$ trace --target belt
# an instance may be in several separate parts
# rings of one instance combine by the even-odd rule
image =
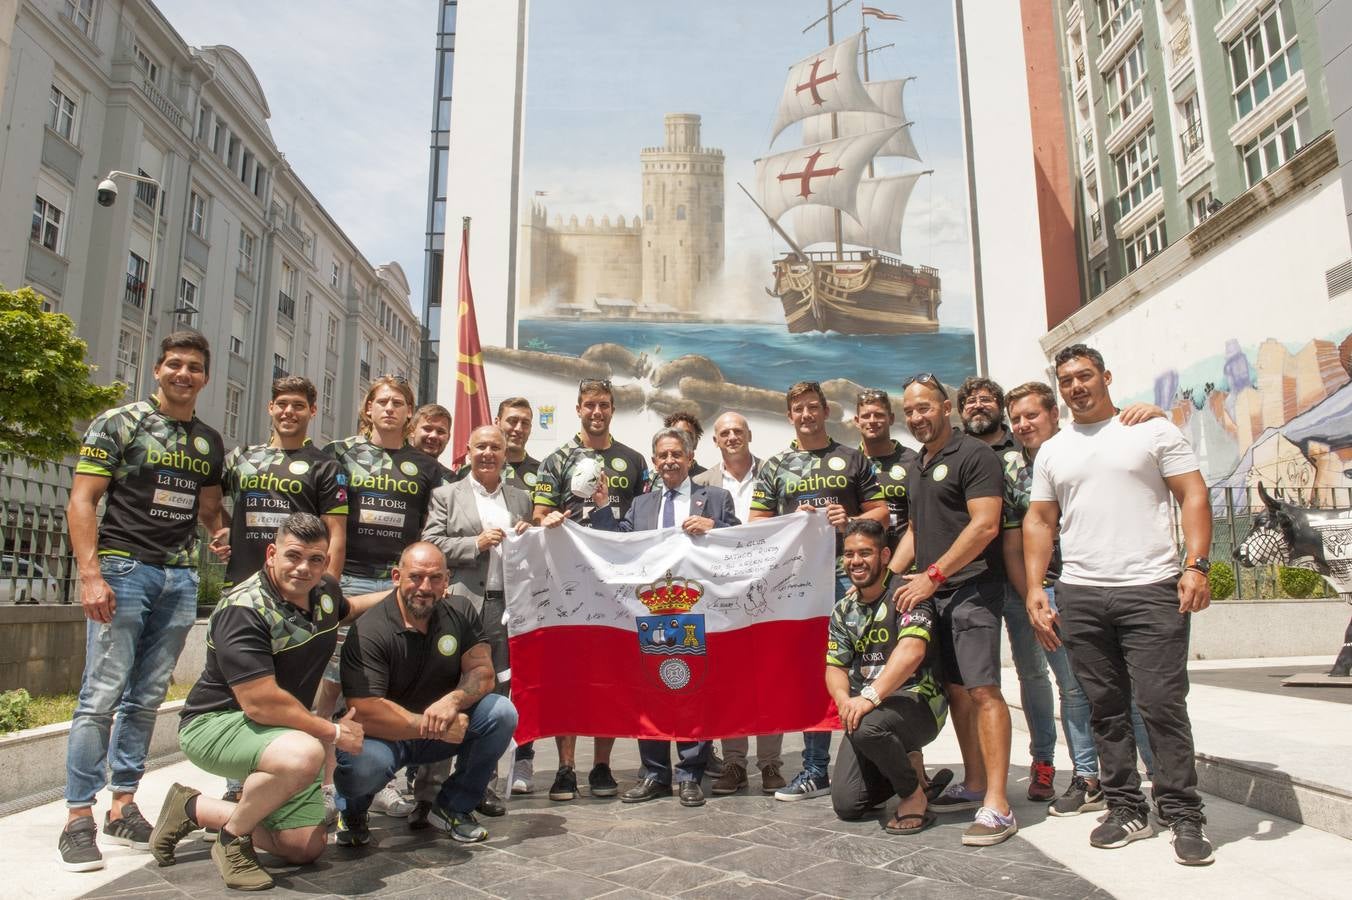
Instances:
[[[505,592],[501,590],[486,590],[484,595],[486,598],[499,599],[505,599]]]

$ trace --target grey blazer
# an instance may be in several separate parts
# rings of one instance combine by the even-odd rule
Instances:
[[[693,484],[722,488],[724,469],[722,461],[696,476],[691,476]],[[759,473],[764,461],[753,455],[751,472]]]
[[[459,481],[438,487],[432,492],[422,539],[438,546],[445,554],[450,573],[451,586],[467,597],[477,612],[482,612],[489,556],[489,551],[478,552],[477,538],[484,528],[478,513],[474,491],[469,482],[473,475],[468,475]],[[503,481],[502,485],[504,499],[514,525],[522,519],[530,521],[533,501],[527,492]]]

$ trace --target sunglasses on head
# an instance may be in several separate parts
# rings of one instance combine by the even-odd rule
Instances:
[[[920,373],[908,379],[903,385],[903,390],[910,387],[913,384],[918,383],[930,386],[937,390],[945,400],[949,399],[947,392],[940,380],[933,373]]]
[[[862,404],[880,402],[884,404],[890,405],[890,399],[888,394],[885,390],[877,389],[867,389],[858,393],[857,398],[857,403]]]
[[[598,390],[603,390],[609,392],[612,390],[612,382],[608,379],[582,379],[577,386],[580,393],[585,393]]]

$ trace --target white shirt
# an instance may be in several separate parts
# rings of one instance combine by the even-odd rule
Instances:
[[[468,479],[475,497],[476,506],[483,530],[499,528],[507,532],[512,529],[512,517],[506,505],[500,480],[498,487],[490,493],[472,472]],[[500,545],[491,548],[484,590],[502,591],[504,586],[503,563]]]
[[[1198,460],[1180,429],[1161,417],[1133,426],[1124,426],[1116,416],[1103,422],[1065,427],[1038,450],[1034,465],[1031,501],[1057,501],[1061,514],[1060,539],[1063,561],[1062,581],[1071,584],[1106,586],[1153,584],[1180,574],[1178,551],[1173,538],[1170,493],[1164,479],[1199,470]]]
[[[690,515],[692,480],[688,477],[676,488],[677,494],[673,499],[667,496],[668,488],[665,482],[661,480],[659,475],[657,487],[661,497],[658,510],[657,527],[661,527],[664,520],[666,506],[670,503],[674,505],[674,527],[679,527]]]
[[[756,481],[756,467],[753,461],[744,476],[739,479],[729,473],[725,465],[722,471],[722,487],[732,495],[736,515],[739,521],[744,524],[750,521],[750,505]]]

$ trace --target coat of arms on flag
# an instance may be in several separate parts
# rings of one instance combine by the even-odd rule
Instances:
[[[645,670],[669,690],[678,691],[698,686],[706,671],[707,644],[705,638],[705,616],[689,612],[703,595],[703,589],[698,583],[684,579],[675,579],[669,570],[663,580],[637,588],[638,598],[654,615],[636,617],[636,624],[640,650],[645,656]]]

